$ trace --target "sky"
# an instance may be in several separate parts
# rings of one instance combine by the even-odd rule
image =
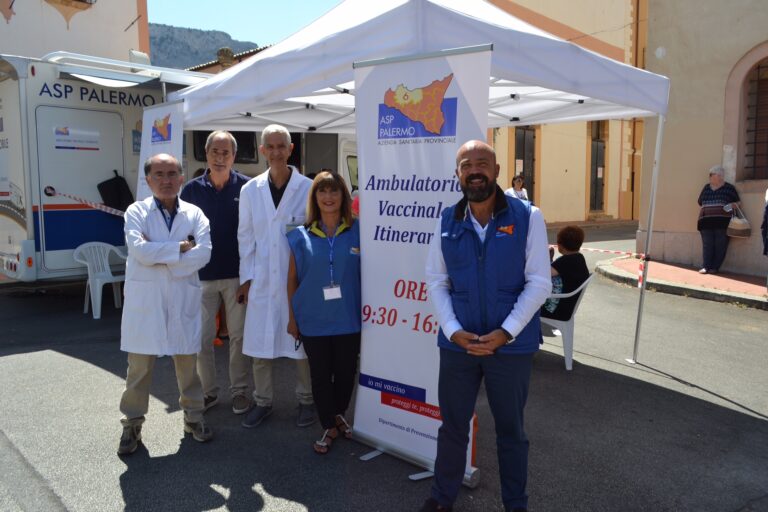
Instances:
[[[261,47],[279,42],[307,25],[339,4],[342,0],[156,0],[147,0],[149,22],[205,30],[218,30],[228,33],[234,40],[254,42]]]

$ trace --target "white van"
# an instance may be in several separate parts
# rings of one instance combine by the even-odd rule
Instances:
[[[25,281],[71,278],[84,275],[86,270],[72,259],[72,252],[78,245],[90,241],[103,241],[118,246],[123,246],[123,219],[62,196],[47,197],[43,192],[46,187],[96,203],[102,203],[97,184],[117,175],[125,177],[134,195],[137,178],[143,108],[162,102],[164,92],[200,82],[209,75],[100,58],[57,52],[39,59],[0,55],[0,271],[10,278]]]

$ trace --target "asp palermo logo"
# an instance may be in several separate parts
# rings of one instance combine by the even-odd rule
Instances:
[[[389,89],[385,92],[383,103],[379,104],[378,129],[378,139],[392,139],[442,137],[456,136],[456,124],[457,98],[444,98],[453,77],[453,73],[440,80],[436,80],[424,87],[409,89],[402,84],[398,85],[395,90]]]
[[[151,135],[151,143],[165,143],[171,141],[172,137],[172,124],[170,121],[171,113],[160,119],[156,119],[153,124]]]

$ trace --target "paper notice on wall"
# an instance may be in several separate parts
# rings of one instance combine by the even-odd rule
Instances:
[[[521,159],[516,159],[515,162],[515,175],[519,175],[523,174],[524,168],[524,161]]]
[[[100,150],[100,133],[97,131],[78,128],[67,126],[53,126],[54,136],[54,147],[58,150],[73,150],[96,151]]]

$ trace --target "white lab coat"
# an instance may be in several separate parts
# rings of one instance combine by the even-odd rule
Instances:
[[[306,357],[303,348],[295,349],[294,339],[287,331],[288,316],[287,279],[290,251],[285,234],[287,224],[300,224],[305,221],[307,198],[312,181],[302,175],[294,167],[281,200],[276,210],[270,191],[268,179],[269,171],[261,174],[243,185],[240,196],[238,237],[240,258],[240,283],[251,282],[246,313],[243,343],[243,353],[248,356],[272,359],[282,357],[301,359]]]
[[[201,348],[201,289],[197,271],[208,263],[211,253],[211,244],[208,220],[198,207],[180,200],[170,233],[154,198],[150,197],[134,203],[126,210],[124,229],[128,254],[126,265],[125,298],[121,327],[121,350],[132,353],[158,355],[197,354]],[[190,234],[195,237],[196,246],[182,254],[178,243],[187,239]]]

